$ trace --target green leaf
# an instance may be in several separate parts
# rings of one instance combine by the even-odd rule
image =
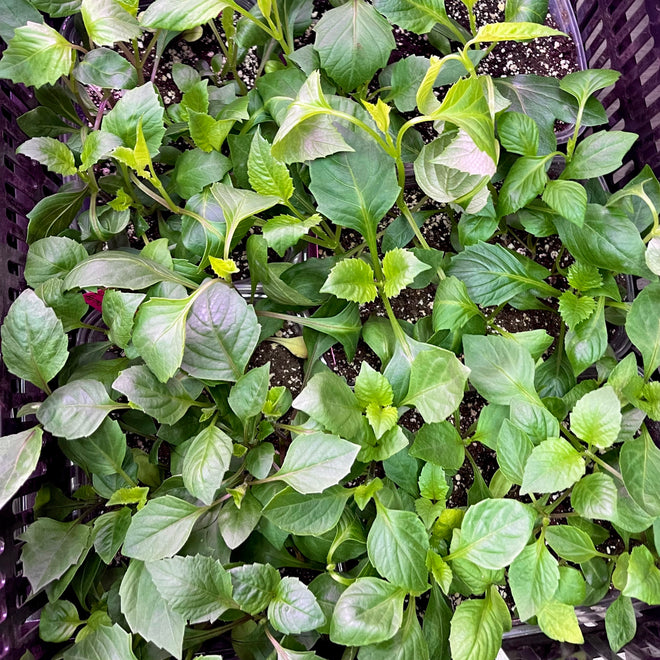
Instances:
[[[133,290],[143,289],[159,282],[172,282],[196,289],[196,284],[183,276],[150,259],[131,253],[119,251],[104,251],[88,257],[76,265],[65,278],[65,289],[84,288],[99,286]]]
[[[660,306],[660,283],[651,283],[642,290],[635,298],[626,319],[626,332],[629,338],[642,354],[645,370],[645,377],[648,378],[660,365]]]
[[[320,292],[332,294],[339,298],[359,303],[371,302],[378,294],[374,279],[374,273],[370,265],[358,258],[340,260],[333,268]]]
[[[550,546],[561,558],[577,563],[585,562],[598,555],[591,538],[582,530],[572,526],[561,525],[547,527],[545,537],[547,542]]]
[[[274,139],[271,151],[273,157],[286,163],[318,159],[340,151],[353,151],[352,147],[347,144],[333,123],[331,117],[326,114],[331,108],[322,92],[319,71],[313,71],[300,88],[295,100],[289,107],[286,115]]]
[[[156,588],[165,602],[176,612],[191,624],[206,622],[212,623],[227,610],[236,606],[231,597],[232,593],[231,577],[218,560],[202,555],[182,557],[178,556],[144,564]]]
[[[624,442],[620,454],[620,467],[624,483],[633,500],[650,515],[656,517],[660,515],[660,494],[658,487],[660,476],[660,451],[647,432],[643,432],[639,437]]]
[[[262,229],[263,235],[270,248],[274,249],[282,258],[285,254],[286,250],[296,245],[301,238],[308,233],[308,231],[319,224],[321,220],[321,216],[315,214],[303,220],[287,215],[278,215],[268,220]]]
[[[177,158],[173,176],[174,189],[183,199],[188,199],[201,192],[208,185],[220,181],[231,169],[231,161],[217,151],[204,152],[200,149],[192,149],[186,151]]]
[[[631,552],[627,570],[627,582],[622,590],[622,594],[629,597],[636,598],[650,605],[660,604],[660,571],[655,564],[653,556],[649,550],[644,546],[636,546]]]
[[[190,134],[196,146],[204,152],[210,153],[214,150],[219,151],[234,124],[234,120],[217,120],[205,113],[197,112],[192,109],[188,109],[189,121],[189,126]]]
[[[509,41],[524,41],[544,37],[561,36],[565,36],[563,32],[557,30],[546,26],[535,23],[521,22],[506,22],[502,23],[492,23],[482,26],[478,31],[473,41],[477,43]]]
[[[417,594],[424,592],[428,587],[428,571],[425,564],[427,552],[429,548],[428,534],[421,520],[413,512],[388,509],[380,504],[377,508],[377,515],[367,537],[367,549],[370,561],[379,573],[391,583],[408,591]]]
[[[36,467],[41,451],[43,433],[40,426],[14,434],[0,437],[0,508],[1,510],[30,476]]]
[[[81,244],[71,239],[63,237],[52,236],[37,241],[32,244],[27,255],[24,276],[29,286],[35,288],[52,278],[64,276],[73,267],[87,256],[87,252]]]
[[[552,209],[571,222],[578,226],[582,226],[584,221],[587,207],[587,193],[584,187],[580,184],[574,181],[558,180],[550,180],[547,184],[543,193],[542,200]]]
[[[447,418],[458,406],[463,397],[465,387],[469,371],[456,357],[454,353],[437,347],[433,347],[414,358],[411,366],[409,385],[403,404],[415,406],[427,423],[440,422]]]
[[[103,625],[92,631],[62,655],[64,660],[138,660],[131,650],[132,639],[131,635],[125,632],[117,623],[111,626]]]
[[[42,23],[43,19],[42,15],[37,11],[39,0],[36,2],[29,2],[26,0],[4,0],[0,5],[0,11],[2,12],[3,22],[0,28],[0,38],[5,42],[9,42],[14,35],[15,29],[25,25],[29,22]]]
[[[74,70],[73,76],[84,85],[94,85],[106,89],[132,89],[138,85],[137,72],[130,62],[115,51],[105,48],[96,48],[88,52],[80,61]],[[95,131],[88,135],[86,142],[92,136],[103,132]]]
[[[579,605],[584,601],[586,594],[586,585],[585,580],[580,571],[574,568],[566,566],[559,566],[559,572],[560,576],[559,585],[554,595],[554,599],[569,605]]]
[[[622,595],[620,595],[608,608],[605,617],[605,625],[608,641],[611,649],[616,653],[629,642],[633,640],[636,633],[637,627],[635,611],[630,598]]]
[[[269,565],[255,563],[234,567],[229,570],[233,586],[233,597],[242,610],[251,615],[257,614],[266,608],[274,596],[278,585],[281,579],[278,570]]]
[[[539,146],[539,130],[537,124],[531,117],[519,112],[507,112],[502,114],[498,121],[497,127],[500,143],[510,152],[529,157],[536,157]]]
[[[131,520],[131,511],[127,506],[120,509],[111,511],[100,516],[95,520],[93,529],[94,547],[97,553],[106,564],[110,564],[112,562],[123,542]]]
[[[374,432],[375,436],[378,440],[387,432],[395,426],[399,417],[398,410],[394,407],[390,405],[382,407],[374,403],[369,403],[366,408],[365,413],[370,425]]]
[[[401,291],[408,285],[412,283],[418,274],[430,268],[429,265],[419,260],[411,251],[399,248],[394,248],[386,253],[383,259],[384,291],[387,296],[391,298],[398,296]]]
[[[302,434],[295,438],[289,447],[281,468],[271,479],[282,480],[300,493],[319,493],[336,484],[348,474],[360,449],[358,445],[346,441],[336,436],[318,432],[320,433]]]
[[[458,470],[463,465],[465,454],[465,449],[462,439],[453,425],[448,422],[444,421],[439,423],[424,424],[417,433],[412,446],[409,451],[410,455],[442,467],[448,470]]]
[[[285,164],[273,157],[271,153],[271,145],[261,134],[259,127],[253,138],[248,159],[248,175],[250,184],[255,191],[262,195],[271,195],[277,197],[283,202],[288,201],[293,193],[293,181]]]
[[[362,362],[359,373],[355,382],[355,395],[361,406],[366,407],[372,402],[380,406],[388,406],[392,404],[393,400],[393,395],[392,388],[388,380],[380,373],[374,369],[366,362]]]
[[[519,616],[522,621],[526,621],[537,613],[545,603],[549,602],[553,597],[559,584],[560,575],[557,561],[547,549],[543,541],[540,539],[534,543],[527,546],[512,563],[509,569],[509,583]]]
[[[582,71],[575,72],[563,77],[559,82],[561,89],[567,92],[576,98],[580,104],[585,104],[588,98],[595,92],[615,84],[621,75],[619,72],[607,69],[590,69]]]
[[[544,24],[548,10],[548,0],[507,0],[505,10],[505,21],[512,22],[526,21],[540,24]]]
[[[91,40],[100,45],[112,46],[115,42],[135,40],[142,35],[142,31],[136,19],[115,0],[82,0],[81,12],[87,33]]]
[[[174,555],[186,542],[197,520],[206,510],[170,495],[166,495],[149,501],[147,505],[133,516],[124,544],[123,552],[125,556],[146,561],[156,560]]]
[[[30,22],[26,25],[17,27],[11,40],[0,61],[0,78],[9,78],[15,83],[20,83],[38,88],[46,84],[55,84],[61,76],[68,75],[75,60],[75,56],[72,45],[53,28],[43,23]]]
[[[218,516],[218,526],[225,544],[232,550],[238,547],[247,540],[254,530],[261,518],[261,503],[248,491],[243,498],[238,509],[234,499],[225,502]]]
[[[452,660],[494,660],[500,647],[504,630],[508,630],[511,624],[507,606],[494,585],[487,591],[485,599],[471,599],[463,601],[456,609],[451,621],[450,643]]]
[[[68,383],[54,391],[41,405],[37,413],[37,417],[47,431],[56,436],[69,439],[75,439],[92,435],[111,411],[122,406],[110,399],[105,388],[100,381],[88,379],[80,379]]]
[[[576,326],[590,317],[596,308],[596,303],[593,297],[587,296],[578,297],[572,291],[564,291],[559,298],[559,309],[563,322],[572,330]]]
[[[27,241],[30,245],[36,240],[60,233],[69,227],[81,208],[82,202],[87,193],[87,188],[77,191],[56,193],[40,200],[28,214],[29,221],[27,236]]]
[[[549,438],[534,448],[526,463],[521,490],[521,494],[540,492],[546,493],[560,491],[570,487],[580,479],[585,473],[585,461],[569,442],[560,438]]]
[[[89,549],[89,540],[91,529],[87,526],[76,521],[70,522],[59,522],[46,518],[38,518],[19,538],[25,542],[21,552],[21,560],[23,564],[23,574],[29,581],[34,594],[55,580],[63,576],[70,567],[76,565],[81,557]],[[43,552],[46,547],[48,552]]]
[[[504,567],[511,563],[527,544],[534,525],[535,516],[529,508],[518,501],[502,499],[498,500],[484,500],[467,509],[461,528],[461,541],[457,553],[482,567],[496,570]]]
[[[58,600],[51,603],[47,603],[41,611],[39,621],[39,636],[43,641],[57,643],[63,642],[68,640],[82,622],[79,617],[78,612],[74,604],[66,600]]]
[[[367,239],[371,236],[375,236],[377,225],[396,201],[400,190],[397,181],[394,163],[392,159],[380,149],[375,150],[364,140],[357,151],[337,153],[324,158],[312,161],[309,166],[311,178],[310,189],[318,204],[317,211],[336,224],[356,230]]]
[[[135,313],[141,303],[145,298],[144,294],[125,293],[110,289],[106,291],[103,297],[102,308],[103,320],[109,328],[108,337],[116,346],[126,349],[132,337]]]
[[[534,361],[528,350],[512,338],[491,335],[485,336],[468,335],[463,338],[466,365],[470,370],[470,380],[479,393],[491,403],[506,405],[517,399],[523,399],[535,405],[540,402],[534,386],[534,376],[535,368]]]
[[[448,492],[449,488],[444,470],[439,466],[432,463],[427,463],[422,469],[419,478],[419,488],[421,497],[437,502],[443,502]]]
[[[455,277],[450,276],[439,282],[436,292],[433,308],[433,329],[436,331],[444,329],[453,330],[461,328],[472,318],[481,314],[479,309],[469,296],[464,282]]]
[[[212,504],[215,493],[221,484],[232,457],[233,445],[231,438],[216,426],[209,426],[198,434],[192,441],[186,452],[183,464],[182,474],[184,483],[188,491],[208,505]]]
[[[318,536],[332,529],[340,519],[350,492],[338,486],[334,486],[319,494],[303,495],[288,487],[271,499],[263,510],[263,515],[271,522],[284,531],[298,535]]]
[[[571,494],[571,503],[574,509],[583,517],[588,519],[611,520],[616,516],[617,502],[617,487],[610,476],[602,472],[597,472],[586,476],[576,483]]]
[[[525,157],[518,158],[507,174],[498,197],[498,214],[505,215],[516,212],[542,193],[548,180],[547,170],[552,159],[553,154],[545,156]]]
[[[127,397],[130,402],[163,424],[173,424],[183,417],[193,401],[183,384],[178,379],[171,379],[165,383],[161,383],[145,365],[138,365],[122,371],[113,384],[113,388]]]
[[[352,439],[359,435],[362,425],[362,410],[355,396],[346,383],[344,379],[329,371],[323,371],[313,376],[299,396],[293,402],[293,407],[304,412],[331,432],[343,438]]]
[[[529,259],[496,244],[479,243],[467,247],[452,259],[448,274],[455,276],[466,284],[471,299],[476,303],[483,306],[498,305],[526,292],[531,292],[537,295],[554,295],[554,290],[543,281],[550,274],[547,270]]]
[[[619,400],[613,388],[608,384],[601,388],[585,394],[575,405],[570,417],[571,429],[579,438],[590,445],[603,449],[612,445],[617,439],[621,430],[622,418]]]
[[[391,52],[396,47],[391,26],[370,4],[354,1],[326,11],[314,29],[316,33],[314,47],[320,58],[321,66],[336,83],[347,92],[353,90],[358,86],[371,80],[376,71],[386,65]]]
[[[251,418],[261,413],[267,399],[270,373],[269,370],[269,362],[267,364],[257,368],[252,369],[238,379],[236,383],[231,389],[228,398],[229,405],[235,414],[245,423]]]
[[[124,147],[132,149],[136,146],[136,127],[140,123],[149,154],[152,158],[156,156],[160,148],[165,131],[163,122],[164,111],[153,84],[150,82],[131,90],[128,90],[104,118],[102,124],[102,129],[120,138]]]
[[[181,658],[185,622],[184,618],[172,608],[168,602],[162,597],[157,589],[145,564],[140,561],[131,561],[129,566],[121,582],[119,593],[121,601],[121,610],[131,630],[135,633],[140,635],[146,640],[165,650],[177,658]]]
[[[142,25],[149,28],[159,28],[177,32],[191,29],[217,17],[224,8],[232,6],[225,0],[180,0],[175,4],[167,0],[157,0],[151,3],[141,18]]]
[[[604,298],[600,298],[596,309],[590,317],[567,332],[565,342],[566,353],[576,376],[580,375],[581,373],[604,355],[607,348],[608,338],[604,315]]]
[[[573,223],[558,216],[553,217],[560,237],[573,256],[578,260],[597,267],[619,272],[649,276],[644,257],[645,247],[637,228],[620,210],[588,203],[583,226],[579,227]]]
[[[48,382],[63,368],[68,356],[68,342],[61,322],[51,308],[47,307],[41,299],[32,291],[27,288],[15,301],[9,310],[2,326],[1,348],[4,362],[8,370],[17,376],[34,384],[45,392],[49,392]]]
[[[270,624],[277,630],[286,634],[297,634],[313,630],[325,623],[325,617],[313,593],[297,578],[284,576],[278,584],[273,597],[268,606],[268,616]]]
[[[88,437],[75,440],[60,440],[62,450],[69,458],[89,472],[102,476],[120,473],[126,452],[126,439],[118,421],[106,418],[95,432]]]
[[[538,614],[537,618],[538,624],[541,629],[548,637],[563,642],[568,642],[576,644],[584,644],[584,639],[573,607],[556,601],[551,601],[544,606]]]
[[[72,152],[64,143],[51,137],[35,137],[21,144],[15,152],[24,155],[39,162],[51,171],[65,176],[75,174],[77,170]]]
[[[330,638],[334,643],[349,646],[361,646],[383,642],[393,637],[400,628],[403,618],[403,603],[406,595],[405,591],[383,580],[373,577],[359,578],[342,593],[335,607],[331,621]]]
[[[188,317],[186,328],[185,349],[181,368],[195,378],[214,381],[225,381],[234,382],[242,376],[259,338],[260,328],[253,308],[247,304],[237,291],[221,281],[215,281],[196,296]]]
[[[514,483],[520,485],[523,483],[525,466],[534,447],[532,442],[528,435],[507,419],[504,419],[497,437],[497,460],[503,474]]]
[[[638,138],[637,134],[620,131],[601,131],[593,134],[581,141],[576,148],[572,158],[560,176],[564,179],[587,179],[594,178],[608,174],[616,170],[622,166],[623,158]]]

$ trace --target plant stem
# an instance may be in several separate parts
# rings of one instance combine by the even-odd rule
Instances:
[[[623,478],[620,472],[613,468],[603,460],[587,448],[583,453],[592,460],[603,469],[608,472],[622,482],[623,482]]]

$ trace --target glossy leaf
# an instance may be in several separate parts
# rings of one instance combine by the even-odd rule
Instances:
[[[64,176],[75,174],[77,170],[72,152],[65,144],[51,137],[34,137],[20,145],[16,152],[33,159],[45,166],[51,171]]]
[[[625,596],[636,598],[650,605],[660,604],[660,569],[658,569],[651,553],[645,546],[638,546],[632,549],[627,569],[627,580],[625,585],[622,590],[622,594]]]
[[[120,509],[101,514],[95,521],[93,529],[94,547],[97,553],[106,564],[110,564],[112,562],[123,542],[131,520],[131,510],[125,506]]]
[[[609,605],[605,617],[605,625],[608,641],[612,650],[616,653],[636,636],[637,627],[635,611],[630,598],[622,595],[620,595],[616,600]]]
[[[297,634],[312,630],[324,624],[325,617],[313,593],[298,578],[290,577],[284,577],[278,584],[275,590],[274,595],[268,606],[268,615],[271,625],[277,630],[286,634]]]
[[[606,385],[600,389],[587,393],[576,403],[570,418],[571,428],[580,439],[599,448],[606,448],[612,445],[617,439],[621,429],[622,419],[619,400],[612,386]]]
[[[116,52],[107,48],[97,48],[88,52],[80,61],[74,70],[75,79],[85,85],[94,85],[106,89],[131,89],[137,86],[137,72],[126,59]],[[91,136],[99,133],[95,131],[89,134],[85,143],[89,140]]]
[[[578,226],[583,224],[587,206],[587,193],[584,187],[580,184],[574,181],[558,180],[552,180],[547,182],[542,198],[547,205],[568,220]]]
[[[617,487],[611,477],[603,472],[594,472],[581,479],[575,485],[571,494],[571,503],[573,507],[583,518],[603,520],[610,520],[616,515],[617,501]]]
[[[583,531],[575,527],[563,525],[552,526],[547,528],[545,537],[547,542],[550,546],[561,558],[578,563],[586,562],[598,554],[594,547],[593,542],[589,536]]]
[[[570,487],[580,479],[585,473],[585,461],[569,442],[560,438],[549,438],[533,449],[525,465],[521,494],[540,492],[545,493],[560,491]]]
[[[647,432],[643,432],[639,437],[626,441],[621,448],[620,457],[620,468],[626,488],[635,502],[645,510],[649,515],[656,516],[660,515],[660,494],[657,487],[660,477],[660,451]]]
[[[115,0],[82,0],[81,9],[82,16],[88,36],[96,43],[100,45],[112,46],[116,42],[134,40],[141,36],[142,31],[136,19]]]
[[[232,5],[224,0],[181,0],[175,4],[165,0],[157,0],[151,3],[141,18],[142,25],[149,28],[159,28],[174,31],[182,31],[191,29],[217,17],[224,8]]]
[[[577,179],[585,179],[599,177],[610,173],[621,167],[623,158],[638,138],[637,134],[621,131],[601,131],[593,134],[579,142],[571,160],[562,173],[562,178]]]
[[[30,476],[36,467],[41,451],[43,433],[40,426],[14,434],[0,437],[0,510],[7,503]]]
[[[345,259],[337,263],[332,269],[325,283],[320,291],[324,293],[330,293],[341,299],[359,303],[367,303],[372,301],[378,294],[374,279],[374,273],[370,265],[359,259]]]
[[[64,660],[138,660],[131,649],[132,639],[131,635],[125,632],[117,623],[111,626],[103,625],[92,631],[63,654]]]
[[[27,255],[24,274],[27,284],[34,288],[54,277],[63,277],[78,263],[88,256],[86,251],[80,243],[65,237],[52,236],[37,241],[32,244]]]
[[[505,11],[505,19],[507,22],[514,21],[527,21],[541,24],[545,21],[548,10],[548,0],[507,0]]]
[[[638,294],[632,304],[626,320],[626,332],[633,343],[640,351],[644,360],[645,374],[648,378],[660,365],[660,307],[660,283],[651,283]]]
[[[274,596],[277,586],[281,579],[278,571],[270,565],[254,563],[235,567],[229,570],[233,586],[233,597],[242,610],[252,615],[259,613],[266,608]]]

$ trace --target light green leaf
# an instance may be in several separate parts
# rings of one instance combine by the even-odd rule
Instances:
[[[311,229],[319,224],[322,218],[318,214],[315,214],[303,220],[294,217],[289,215],[278,215],[268,220],[262,229],[263,236],[270,247],[283,257],[287,249],[294,246]]]
[[[624,442],[620,454],[620,467],[624,483],[633,500],[651,516],[660,516],[660,493],[658,487],[660,480],[660,451],[645,430],[639,437]]]
[[[528,21],[541,24],[545,22],[546,16],[548,12],[548,0],[507,0],[505,10],[505,19],[507,22],[516,21]]]
[[[510,300],[520,294],[531,292],[537,295],[553,295],[557,293],[543,281],[550,274],[547,270],[529,259],[496,244],[479,243],[467,247],[452,259],[448,274],[453,275],[466,284],[471,299],[477,304],[486,306],[497,305]]]
[[[361,364],[360,371],[355,382],[355,395],[361,406],[365,407],[372,403],[382,406],[388,406],[392,404],[393,400],[393,395],[392,388],[388,380],[380,373],[374,369],[366,361]]]
[[[71,648],[62,655],[64,660],[138,660],[131,649],[132,639],[131,635],[125,632],[117,623],[111,626],[102,625],[88,634]]]
[[[201,193],[205,187],[222,179],[231,168],[231,161],[220,153],[216,151],[205,152],[200,149],[189,149],[178,156],[173,174],[173,180],[176,192],[185,199],[193,198],[197,193]],[[205,216],[203,209],[191,207],[189,202],[188,209]],[[210,197],[210,193],[206,192],[204,202]],[[208,217],[207,221],[211,227],[212,218]],[[199,225],[198,229],[202,231],[206,228]],[[187,218],[192,222],[198,223],[193,218]]]
[[[458,406],[463,397],[466,382],[469,371],[456,357],[454,353],[437,347],[433,347],[414,358],[410,371],[410,377],[407,395],[402,403],[406,405],[416,406],[426,423],[440,422],[447,418]]]
[[[215,493],[221,484],[232,457],[233,444],[231,438],[216,426],[209,426],[198,434],[192,441],[186,452],[184,459],[182,473],[184,483],[188,491],[208,505],[212,504]]]
[[[115,0],[82,0],[81,12],[87,33],[91,40],[100,45],[112,46],[115,42],[128,41],[141,37],[142,31],[137,20]]]
[[[629,597],[636,598],[650,605],[655,605],[660,604],[660,571],[655,564],[653,556],[646,546],[636,546],[631,552],[627,570],[627,582],[622,590],[622,594]]]
[[[252,139],[247,165],[250,184],[255,191],[262,195],[271,195],[279,198],[283,202],[287,202],[293,193],[293,181],[285,164],[273,157],[271,153],[271,145],[261,134],[259,128]]]
[[[146,563],[145,566],[156,588],[165,602],[176,612],[191,624],[206,622],[212,623],[227,610],[236,606],[231,597],[232,593],[231,577],[218,560],[202,555],[180,557],[179,556]]]
[[[379,12],[388,18],[390,22],[404,29],[420,34],[424,34],[430,32],[436,23],[446,24],[448,20],[443,0],[377,0],[375,5]]]
[[[197,520],[206,510],[170,495],[166,495],[149,501],[147,505],[133,516],[124,544],[123,552],[125,556],[146,561],[156,560],[174,555],[186,542]]]
[[[232,550],[237,548],[249,538],[261,518],[262,504],[248,491],[244,496],[238,508],[233,498],[224,504],[218,516],[218,526],[222,537],[226,545]]]
[[[386,253],[383,259],[384,291],[387,296],[391,298],[398,296],[401,291],[408,285],[412,283],[418,274],[430,268],[429,265],[421,261],[409,250],[398,248],[394,248]]]
[[[494,500],[486,499],[467,509],[461,528],[461,541],[457,553],[482,567],[496,570],[504,567],[511,563],[527,544],[534,525],[535,516],[531,509],[516,500]]]
[[[68,75],[74,63],[75,57],[72,45],[54,29],[46,24],[29,21],[26,25],[16,28],[12,38],[0,61],[0,78],[9,78],[15,83],[20,83],[38,88],[46,84],[55,84],[61,76]]]
[[[383,435],[394,427],[399,419],[398,409],[390,405],[383,407],[375,403],[369,403],[366,408],[365,413],[368,421],[374,432],[376,439],[380,439]]]
[[[325,617],[313,593],[298,578],[290,577],[285,577],[278,583],[273,597],[268,606],[268,617],[271,624],[276,630],[286,634],[297,634],[313,630],[325,623]]]
[[[587,205],[587,193],[584,187],[580,184],[574,181],[558,180],[550,180],[547,184],[543,193],[542,200],[551,208],[568,220],[578,226],[583,226]]]
[[[511,624],[507,606],[494,585],[487,591],[485,599],[471,599],[463,601],[456,609],[451,621],[450,643],[452,660],[494,660],[500,647],[504,630],[508,630]]]
[[[111,411],[122,406],[110,399],[104,386],[100,381],[88,379],[80,379],[68,383],[54,391],[42,404],[37,412],[37,417],[47,431],[58,437],[66,438],[71,440],[92,435]]]
[[[123,542],[131,521],[131,511],[127,506],[120,509],[108,512],[98,517],[94,522],[93,530],[94,548],[101,559],[108,565],[112,562]]]
[[[229,570],[233,586],[233,597],[243,611],[249,614],[254,615],[264,610],[273,598],[278,585],[281,580],[279,573],[276,569],[269,565],[255,563],[234,567]]]
[[[497,457],[498,463],[503,474],[514,483],[521,485],[523,482],[525,466],[534,447],[533,443],[527,434],[507,419],[502,422],[497,439]]]
[[[259,338],[260,330],[253,307],[247,304],[237,291],[221,281],[215,281],[196,296],[188,317],[186,328],[185,350],[183,355],[182,368],[188,373],[196,378],[214,381],[225,381],[234,382],[242,376]]]
[[[68,343],[62,324],[53,310],[49,307],[32,291],[27,289],[15,300],[6,316],[1,329],[1,347],[4,363],[9,371],[19,377],[31,382],[44,391],[49,392],[48,384],[65,364],[68,354]]]
[[[75,174],[77,170],[72,152],[64,143],[51,137],[34,137],[20,145],[16,151],[18,154],[22,154],[39,162],[51,171],[65,176]]]
[[[660,366],[660,283],[651,283],[642,290],[635,298],[626,319],[626,332],[632,342],[640,351],[644,361],[646,379]]]
[[[231,130],[234,124],[234,120],[217,120],[205,113],[197,112],[190,108],[188,111],[189,118],[188,122],[189,126],[190,135],[196,146],[204,152],[209,153],[216,151],[220,151],[227,136]]]
[[[483,26],[479,29],[474,40],[475,43],[510,41],[524,41],[544,37],[561,36],[565,36],[563,32],[557,30],[546,26],[535,23],[521,22],[506,22],[502,23],[490,23]]]
[[[465,283],[455,277],[450,276],[439,282],[436,292],[433,308],[433,327],[435,331],[446,329],[452,330],[462,328],[472,317],[480,315],[480,311],[476,304],[469,297]]]
[[[230,2],[223,0],[179,0],[174,4],[168,0],[157,0],[151,3],[141,18],[142,25],[149,28],[159,28],[177,32],[191,29],[217,17],[224,8],[232,6]]]
[[[589,444],[601,448],[606,448],[612,445],[617,439],[621,430],[622,416],[620,408],[621,404],[613,388],[608,384],[601,388],[585,394],[575,405],[570,417],[571,429],[580,439]]]
[[[374,7],[366,3],[355,0],[326,11],[314,29],[316,33],[314,47],[320,58],[321,66],[336,83],[345,91],[350,91],[371,80],[376,71],[386,65],[391,52],[396,46],[390,23],[378,13]]]
[[[562,319],[567,326],[572,330],[579,324],[589,318],[596,308],[596,304],[595,299],[589,296],[581,296],[579,297],[570,291],[564,291],[559,298],[559,309]]]
[[[320,292],[332,294],[339,298],[360,303],[371,302],[378,294],[374,279],[374,273],[370,265],[360,258],[341,260],[333,267]]]
[[[590,317],[566,333],[565,347],[567,355],[576,376],[581,373],[604,355],[607,348],[608,338],[604,315],[604,298],[599,298],[596,309]]]
[[[538,126],[532,118],[520,112],[507,112],[502,114],[497,123],[498,135],[501,144],[510,152],[529,157],[536,157],[539,146],[539,131]]]
[[[585,473],[585,461],[569,442],[560,438],[549,438],[534,448],[525,465],[521,494],[541,492],[546,493],[560,491],[570,487],[580,479]]]
[[[416,514],[408,511],[400,511],[386,508],[378,504],[376,518],[367,536],[367,549],[370,561],[379,573],[393,584],[413,593],[423,593],[428,587],[428,571],[425,564],[426,556],[429,546],[428,535],[423,524]]]
[[[79,617],[78,612],[74,604],[67,600],[58,600],[51,603],[47,603],[41,611],[39,619],[39,636],[43,641],[57,643],[63,642],[68,640],[82,622]]]
[[[544,606],[539,612],[537,618],[538,624],[542,631],[549,637],[558,641],[579,644],[584,644],[584,639],[573,607],[557,601],[551,601]]]
[[[163,123],[164,111],[153,84],[150,82],[137,88],[127,91],[108,114],[103,118],[102,129],[120,138],[124,147],[132,149],[136,146],[136,128],[141,120],[141,126],[149,153],[152,158],[157,155],[165,132],[165,127]]]
[[[608,641],[612,650],[616,653],[635,637],[637,627],[635,611],[630,598],[622,595],[620,595],[608,608],[605,617],[605,625]]]
[[[547,542],[554,551],[562,558],[577,563],[587,562],[598,554],[590,537],[583,531],[576,527],[565,525],[557,525],[546,528],[546,533],[545,537]]]
[[[503,215],[512,214],[525,206],[543,192],[548,179],[547,170],[554,155],[550,154],[546,156],[522,157],[517,159],[506,176],[498,197],[498,214]]]
[[[348,474],[360,449],[358,445],[346,441],[336,436],[318,432],[311,434],[302,434],[296,437],[288,448],[282,467],[271,479],[284,481],[290,486],[301,493],[320,493],[331,486],[335,485]]]
[[[385,641],[393,637],[401,626],[403,618],[403,603],[406,595],[405,591],[383,580],[373,577],[359,578],[342,593],[334,609],[330,631],[330,638],[334,643],[350,646],[373,644]]]
[[[458,470],[463,464],[465,456],[465,447],[460,436],[454,426],[448,422],[443,421],[439,423],[424,424],[417,433],[412,446],[409,450],[410,455],[442,467],[448,470]]]
[[[443,468],[432,463],[427,463],[422,469],[419,478],[419,487],[421,497],[434,501],[444,501],[449,489]]]
[[[660,238],[654,237],[648,242],[645,256],[645,260],[648,267],[655,275],[660,275]]]
[[[584,477],[574,485],[571,495],[571,503],[573,507],[583,518],[605,520],[611,520],[616,516],[617,504],[617,488],[612,478],[604,472],[597,472]]]
[[[623,158],[638,138],[637,134],[620,131],[599,131],[582,140],[576,148],[572,158],[560,176],[564,179],[591,179],[611,173],[621,167]]]
[[[41,451],[43,433],[40,426],[14,434],[0,437],[0,510],[6,504],[30,476],[36,467]]]
[[[121,611],[132,631],[140,635],[146,640],[165,650],[176,658],[181,658],[185,621],[160,594],[156,587],[144,562],[132,560],[121,582],[119,593],[121,601]]]
[[[519,616],[522,621],[526,621],[540,611],[544,604],[552,599],[558,587],[560,575],[557,561],[547,549],[543,541],[540,539],[534,543],[527,546],[512,563],[509,569],[509,583]]]
[[[23,564],[23,574],[29,581],[34,594],[55,580],[63,576],[70,567],[76,565],[81,557],[89,549],[89,540],[91,529],[87,526],[76,521],[70,522],[60,522],[46,518],[38,518],[19,538],[25,542],[21,552],[21,560]],[[44,548],[48,548],[48,553],[44,552]]]
[[[234,413],[246,424],[250,418],[260,414],[267,400],[270,374],[269,369],[270,362],[265,365],[252,369],[238,379],[235,385],[232,387],[227,400]]]
[[[163,424],[174,424],[183,416],[193,402],[189,394],[182,383],[176,379],[171,379],[165,383],[161,383],[145,365],[138,365],[122,371],[113,384],[113,388],[127,397],[130,402]]]
[[[301,535],[319,536],[333,528],[338,522],[343,512],[348,497],[350,497],[350,492],[338,486],[334,486],[319,494],[303,495],[288,487],[272,498],[263,511],[263,515],[279,528],[290,533]]]

